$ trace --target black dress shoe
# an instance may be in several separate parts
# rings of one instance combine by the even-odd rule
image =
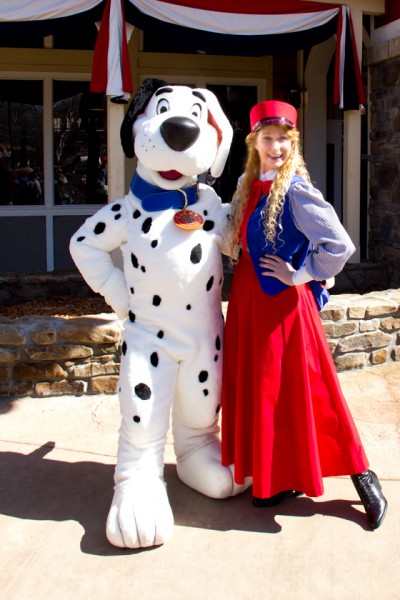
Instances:
[[[263,498],[253,497],[252,504],[256,507],[260,508],[271,507],[275,506],[281,503],[286,497],[291,496],[299,496],[304,493],[298,491],[292,490],[286,490],[268,498]]]
[[[388,503],[381,490],[382,489],[377,476],[372,470],[367,470],[362,473],[350,476],[364,506],[368,521],[372,529],[377,529],[382,523],[387,511]]]

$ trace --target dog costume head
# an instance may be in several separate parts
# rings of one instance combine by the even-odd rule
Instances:
[[[121,126],[121,141],[125,155],[131,159],[135,154],[138,160],[137,172],[146,181],[166,190],[174,190],[192,185],[196,180],[198,175],[209,170],[214,178],[221,176],[228,155],[232,139],[232,128],[215,95],[210,90],[178,85],[169,85],[160,79],[146,79],[134,97]]]

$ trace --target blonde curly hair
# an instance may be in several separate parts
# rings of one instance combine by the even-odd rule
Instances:
[[[287,160],[278,171],[271,187],[265,212],[264,227],[265,238],[274,245],[279,228],[286,194],[294,174],[298,174],[311,184],[310,177],[301,152],[300,135],[297,129],[281,126],[291,141],[291,150]],[[259,154],[255,147],[255,142],[261,130],[246,136],[247,156],[244,173],[240,179],[231,204],[231,225],[232,229],[231,246],[231,256],[236,259],[239,252],[239,233],[252,182],[260,177],[260,159]]]

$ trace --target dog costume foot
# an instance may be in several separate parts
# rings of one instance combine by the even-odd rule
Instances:
[[[177,470],[179,478],[188,486],[209,497],[217,499],[222,499],[239,494],[251,485],[251,478],[246,479],[244,484],[239,485],[234,482],[233,473],[230,467],[226,467],[221,464],[221,454],[219,442],[215,442],[202,447],[193,452],[183,460],[177,462]]]
[[[117,484],[106,524],[106,534],[109,542],[115,546],[123,548],[138,548],[162,545],[172,537],[174,521],[166,490],[165,482],[156,476],[155,478],[140,478]]]

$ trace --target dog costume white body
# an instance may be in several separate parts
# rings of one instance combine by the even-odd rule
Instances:
[[[218,419],[222,362],[223,319],[221,313],[222,261],[220,251],[228,250],[227,227],[229,205],[224,205],[211,187],[200,184],[193,204],[188,207],[204,218],[203,228],[189,231],[180,228],[173,222],[178,207],[159,209],[159,201],[169,195],[153,196],[150,205],[146,205],[147,191],[188,190],[197,180],[197,176],[211,167],[211,175],[218,176],[223,170],[233,132],[214,95],[207,90],[195,90],[182,86],[163,86],[146,79],[148,102],[143,112],[136,107],[121,129],[121,138],[129,130],[130,140],[123,142],[125,153],[130,156],[133,124],[134,151],[138,159],[137,172],[126,197],[110,204],[88,219],[71,240],[71,254],[87,282],[97,292],[101,293],[125,323],[119,385],[119,394],[122,419],[119,438],[118,458],[115,473],[115,492],[107,522],[107,538],[115,546],[135,548],[161,544],[171,538],[173,518],[163,477],[165,444],[172,410],[172,428],[178,475],[182,481],[199,492],[214,498],[225,498],[241,492],[246,486],[236,486],[230,469],[221,465]],[[112,263],[110,252],[120,247],[123,257],[123,272]],[[184,206],[184,193],[174,191],[175,195]]]

